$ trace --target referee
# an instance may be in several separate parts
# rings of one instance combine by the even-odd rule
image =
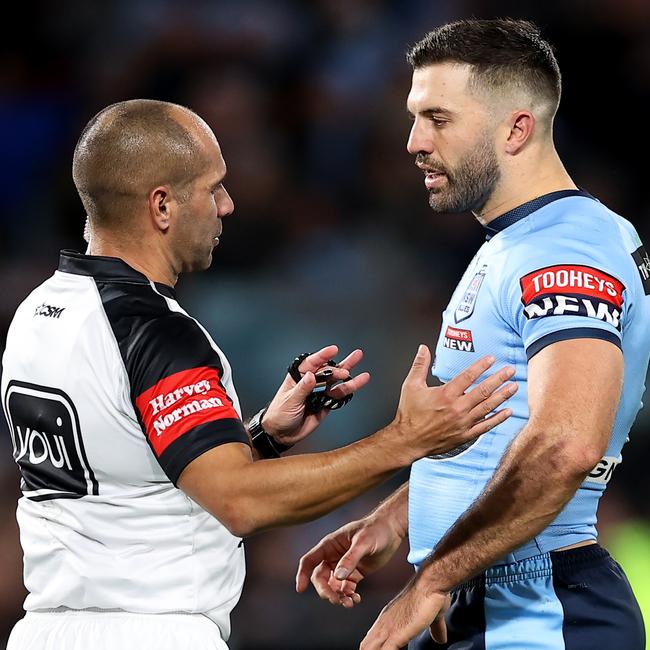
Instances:
[[[202,119],[184,107],[151,100],[134,100],[109,106],[89,121],[74,151],[73,178],[89,218],[89,249],[86,255],[64,250],[54,275],[31,293],[19,307],[10,328],[3,360],[2,398],[24,491],[17,512],[23,549],[27,615],[13,629],[8,650],[136,649],[225,648],[230,631],[229,615],[240,596],[244,575],[243,537],[274,526],[288,525],[320,517],[425,455],[445,452],[478,436],[510,417],[507,409],[484,419],[516,391],[514,385],[501,386],[514,372],[507,367],[464,394],[495,360],[481,359],[442,389],[425,386],[431,354],[422,345],[405,380],[395,421],[369,437],[335,451],[280,459],[278,454],[316,429],[327,410],[304,407],[318,381],[326,381],[328,398],[340,401],[366,384],[369,374],[349,375],[363,354],[355,350],[337,368],[326,364],[339,350],[332,345],[302,359],[287,377],[269,406],[244,426],[228,360],[203,327],[180,307],[173,288],[181,272],[206,269],[233,203],[224,186],[226,167],[214,134]]]

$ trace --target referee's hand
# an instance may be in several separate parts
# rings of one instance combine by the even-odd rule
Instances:
[[[370,379],[369,373],[365,372],[351,378],[351,371],[363,359],[363,352],[359,349],[353,351],[336,367],[327,366],[327,362],[338,355],[340,349],[335,345],[329,345],[310,355],[300,364],[299,369],[303,376],[297,384],[288,374],[263,416],[262,423],[264,430],[279,443],[285,445],[293,445],[306,437],[314,431],[329,412],[326,408],[312,414],[305,414],[305,401],[316,385],[315,373],[327,368],[333,372],[326,382],[331,385],[345,381],[328,389],[327,394],[338,399],[354,393],[367,384]]]

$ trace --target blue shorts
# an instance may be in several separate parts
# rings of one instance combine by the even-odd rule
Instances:
[[[433,642],[427,630],[408,645],[411,650],[645,650],[645,631],[640,609],[624,572],[603,547],[590,545],[569,550],[548,553],[510,564],[492,567],[479,577],[462,585],[452,593],[452,603],[446,617],[448,644],[440,645]]]

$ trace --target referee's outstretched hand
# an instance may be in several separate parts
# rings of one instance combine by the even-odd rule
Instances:
[[[478,360],[443,386],[429,387],[427,381],[431,364],[431,354],[427,346],[420,345],[410,370],[403,383],[397,412],[392,425],[401,431],[407,445],[416,445],[410,448],[420,450],[422,456],[445,453],[473,440],[509,418],[512,414],[511,409],[496,410],[518,390],[514,382],[503,385],[514,375],[515,369],[509,366],[501,369],[469,390],[495,362],[495,358],[490,356]]]
[[[305,358],[298,368],[303,375],[301,380],[297,383],[288,374],[263,416],[262,423],[265,431],[278,442],[285,445],[293,445],[312,433],[330,412],[325,408],[314,414],[305,414],[305,401],[316,385],[315,373],[325,369],[333,371],[327,382],[331,385],[326,394],[336,398],[341,398],[354,393],[367,384],[370,379],[369,373],[365,372],[351,378],[351,372],[363,358],[363,352],[359,349],[353,351],[336,367],[327,366],[327,362],[338,355],[340,349],[335,345],[329,345]]]

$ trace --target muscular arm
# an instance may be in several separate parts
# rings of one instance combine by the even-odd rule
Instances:
[[[445,592],[471,577],[536,535],[552,522],[601,458],[607,447],[620,397],[623,377],[623,359],[621,351],[611,343],[592,339],[562,341],[547,347],[530,360],[529,367],[529,422],[512,443],[493,478],[483,493],[443,539],[418,575],[431,590]]]
[[[295,524],[317,518],[348,501],[358,494],[378,484],[400,469],[409,465],[414,459],[411,451],[406,449],[401,453],[396,453],[394,439],[399,434],[394,428],[388,427],[373,436],[336,450],[315,454],[296,455],[278,459],[253,461],[250,450],[247,446],[239,443],[226,444],[208,451],[190,464],[181,475],[178,483],[179,487],[220,520],[236,535],[243,536],[274,526]]]
[[[184,468],[177,482],[179,487],[239,537],[274,526],[294,524],[319,517],[389,477],[393,473],[436,449],[449,449],[488,430],[510,415],[508,408],[486,419],[487,415],[514,393],[516,386],[510,384],[497,390],[515,371],[511,368],[501,369],[466,394],[467,389],[495,360],[487,358],[478,361],[443,387],[429,388],[426,383],[431,353],[422,345],[403,386],[396,417],[392,423],[369,437],[337,450],[254,462],[249,448],[240,442],[229,442],[213,448],[197,457]]]

